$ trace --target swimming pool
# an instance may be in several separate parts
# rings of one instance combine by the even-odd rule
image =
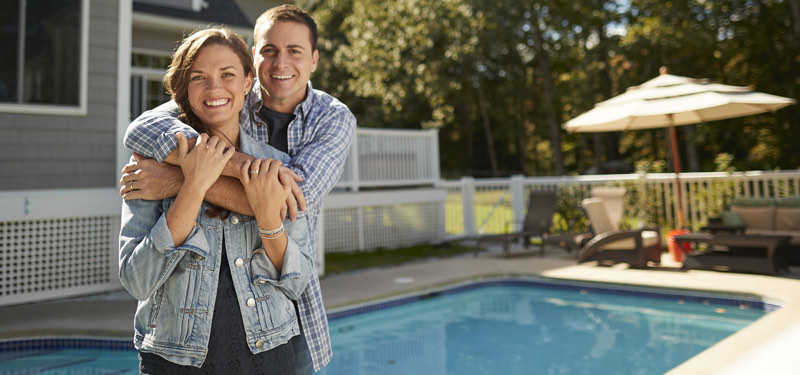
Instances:
[[[323,374],[660,374],[673,368],[778,307],[761,301],[690,293],[681,291],[609,286],[593,283],[578,283],[536,279],[530,280],[488,280],[414,296],[332,313],[330,325],[335,356],[332,363],[323,370]]]
[[[594,283],[568,282],[537,278],[483,280],[445,288],[417,295],[398,298],[330,313],[331,335],[335,353],[333,362],[323,370],[323,374],[501,374],[663,373],[778,307],[758,300],[734,296],[708,295],[672,290],[611,286]],[[129,339],[47,338],[32,340],[7,340],[0,343],[0,374],[115,374],[136,373],[138,361]]]

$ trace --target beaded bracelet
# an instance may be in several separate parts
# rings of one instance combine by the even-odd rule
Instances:
[[[258,230],[260,235],[263,236],[272,236],[281,233],[285,229],[282,223],[281,222],[280,226],[274,229],[270,230],[265,230],[259,227]]]

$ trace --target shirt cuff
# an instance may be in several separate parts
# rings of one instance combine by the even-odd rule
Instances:
[[[178,148],[178,142],[176,136],[178,133],[182,133],[187,139],[199,137],[199,133],[190,128],[182,127],[172,127],[165,132],[159,135],[156,140],[156,145],[153,157],[160,162],[164,162],[168,155]]]
[[[151,237],[154,248],[165,256],[169,256],[178,251],[187,250],[198,254],[204,257],[208,257],[208,250],[210,247],[205,235],[205,233],[199,225],[195,225],[182,245],[175,247],[173,238],[166,221],[166,214],[162,214],[154,226],[151,232]]]

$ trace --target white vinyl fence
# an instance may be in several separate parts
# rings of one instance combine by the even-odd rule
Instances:
[[[389,187],[400,187],[425,185],[432,186],[440,180],[438,138],[438,130],[402,130],[363,128],[356,128],[356,134],[350,152],[345,164],[343,173],[336,187],[343,188],[353,191],[358,191],[362,188]]]
[[[575,176],[571,177],[528,177],[518,176],[500,179],[475,179],[468,177],[459,180],[442,182],[437,186],[447,190],[447,239],[454,239],[479,234],[508,232],[519,228],[525,215],[528,194],[532,190],[558,190],[561,209],[576,210],[582,199],[590,196],[592,187],[599,186],[626,186],[626,214],[629,220],[675,228],[677,220],[677,196],[675,175],[671,173],[647,174],[637,174]],[[708,222],[709,217],[716,217],[723,207],[735,197],[773,197],[800,196],[800,170],[770,172],[758,171],[726,173],[680,173],[680,179],[686,228],[697,230]]]
[[[524,216],[527,196],[531,189],[557,190],[568,198],[566,207],[576,210],[579,200],[590,195],[592,186],[622,185],[639,195],[628,204],[641,206],[632,213],[643,221],[654,221],[664,225],[674,225],[676,212],[675,201],[675,180],[673,174],[616,175],[562,177],[515,177],[503,179],[465,179],[440,182],[437,186],[414,189],[332,193],[324,203],[320,234],[325,252],[343,252],[407,246],[425,242],[432,243],[479,234],[514,230]],[[0,306],[118,289],[117,268],[117,250],[121,201],[115,188],[101,189],[0,192]],[[800,196],[800,171],[756,172],[731,173],[682,173],[681,178],[687,227],[697,229],[718,213],[724,203],[736,196],[753,197]]]

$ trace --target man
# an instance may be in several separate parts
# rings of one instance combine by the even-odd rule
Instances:
[[[312,253],[316,251],[316,234],[321,201],[330,191],[340,176],[356,123],[355,117],[343,103],[323,92],[312,88],[309,77],[316,69],[318,59],[316,23],[310,15],[293,5],[283,5],[268,10],[258,18],[255,25],[253,54],[258,84],[254,85],[240,116],[240,125],[246,133],[289,154],[293,160],[282,172],[281,181],[294,191],[287,203],[287,213],[293,220],[298,214],[297,205],[309,220]],[[143,114],[130,125],[125,136],[124,145],[136,153],[156,160],[139,159],[123,168],[121,195],[126,199],[160,199],[175,195],[182,184],[180,168],[163,163],[177,164],[176,135],[179,131],[191,139],[198,136],[192,129],[177,119],[177,106],[171,102]],[[326,316],[321,296],[318,276],[315,269],[312,278],[297,304],[307,347],[298,348],[296,352],[313,362],[314,371],[318,371],[329,362],[332,354]],[[235,177],[244,161],[252,157],[237,153],[225,169],[223,175],[208,192],[205,200],[236,212],[252,214],[241,185]],[[228,105],[219,101],[205,105]]]

